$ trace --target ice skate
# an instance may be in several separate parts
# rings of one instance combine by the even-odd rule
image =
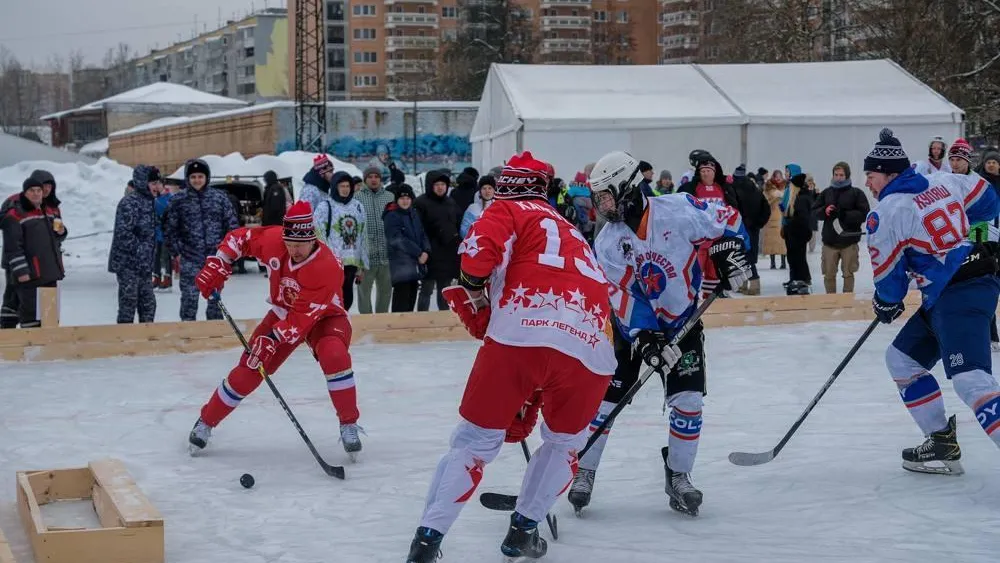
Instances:
[[[669,505],[673,510],[697,517],[703,498],[702,492],[695,488],[691,482],[689,473],[674,472],[668,465],[668,447],[663,447],[661,451],[664,462],[666,482],[665,491],[670,498]]]
[[[547,551],[547,543],[540,535],[537,528],[537,522],[529,519],[516,512],[511,515],[511,522],[508,532],[501,545],[501,551],[505,557],[505,562],[514,563],[530,559],[537,559],[543,557]]]
[[[957,476],[965,473],[960,463],[961,451],[957,439],[957,428],[956,416],[952,415],[948,420],[947,426],[940,431],[930,434],[922,444],[914,448],[905,448],[902,452],[902,468],[914,472]]]
[[[201,452],[207,446],[211,436],[212,428],[205,423],[199,418],[192,429],[189,435],[189,451],[190,455],[194,456]]]
[[[994,352],[1000,352],[1000,342],[991,342],[991,351]]]
[[[360,439],[359,433],[364,433],[363,429],[354,422],[349,424],[341,424],[340,429],[340,440],[343,444],[344,450],[348,455],[351,462],[358,462],[362,448],[362,443]]]
[[[440,545],[443,538],[443,535],[435,530],[425,527],[419,527],[416,532],[415,536],[411,543],[409,553],[405,563],[433,563],[442,556],[440,549]]]
[[[578,518],[582,516],[582,509],[589,505],[596,474],[596,470],[579,468],[574,478],[570,489],[568,493],[567,498],[574,508],[575,514]]]

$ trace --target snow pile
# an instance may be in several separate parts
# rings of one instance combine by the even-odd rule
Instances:
[[[102,158],[94,165],[79,163],[56,163],[48,161],[27,161],[5,168],[0,168],[0,197],[5,199],[10,195],[21,191],[23,181],[36,169],[45,169],[52,173],[57,183],[56,193],[61,202],[61,211],[70,236],[64,244],[67,267],[79,264],[106,263],[111,237],[109,231],[113,228],[116,206],[132,176],[132,169],[107,158]],[[100,233],[82,238],[76,237]]]
[[[288,151],[277,156],[271,155],[259,155],[247,159],[239,152],[232,153],[225,156],[209,155],[201,157],[209,166],[213,177],[228,176],[262,176],[269,170],[273,170],[279,178],[292,177],[295,193],[299,195],[302,185],[302,177],[311,169],[313,160],[316,154],[302,151]],[[345,171],[353,176],[361,176],[361,171],[356,166],[336,159],[331,155],[327,155],[337,171]],[[170,177],[180,179],[185,175],[183,165],[173,172]]]

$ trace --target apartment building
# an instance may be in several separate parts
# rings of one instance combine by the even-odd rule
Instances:
[[[225,26],[199,35],[193,38],[150,53],[132,62],[137,87],[158,82],[178,83],[210,93],[251,102],[288,98],[288,64],[287,49],[288,25],[287,10],[280,8],[271,8],[259,11],[241,20],[227,22]]]

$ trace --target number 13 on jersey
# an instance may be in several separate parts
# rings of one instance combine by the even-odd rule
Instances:
[[[597,264],[594,254],[581,233],[567,222],[547,217],[540,220],[538,225],[545,232],[546,240],[544,250],[537,258],[538,263],[558,269],[566,269],[567,262],[566,258],[573,254],[579,254],[583,257],[572,257],[572,264],[584,276],[600,283],[608,283],[603,272]]]

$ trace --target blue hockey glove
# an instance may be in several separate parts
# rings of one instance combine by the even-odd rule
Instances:
[[[889,303],[882,300],[876,292],[872,299],[873,310],[880,323],[889,324],[902,315],[905,308],[903,302],[895,303]]]

